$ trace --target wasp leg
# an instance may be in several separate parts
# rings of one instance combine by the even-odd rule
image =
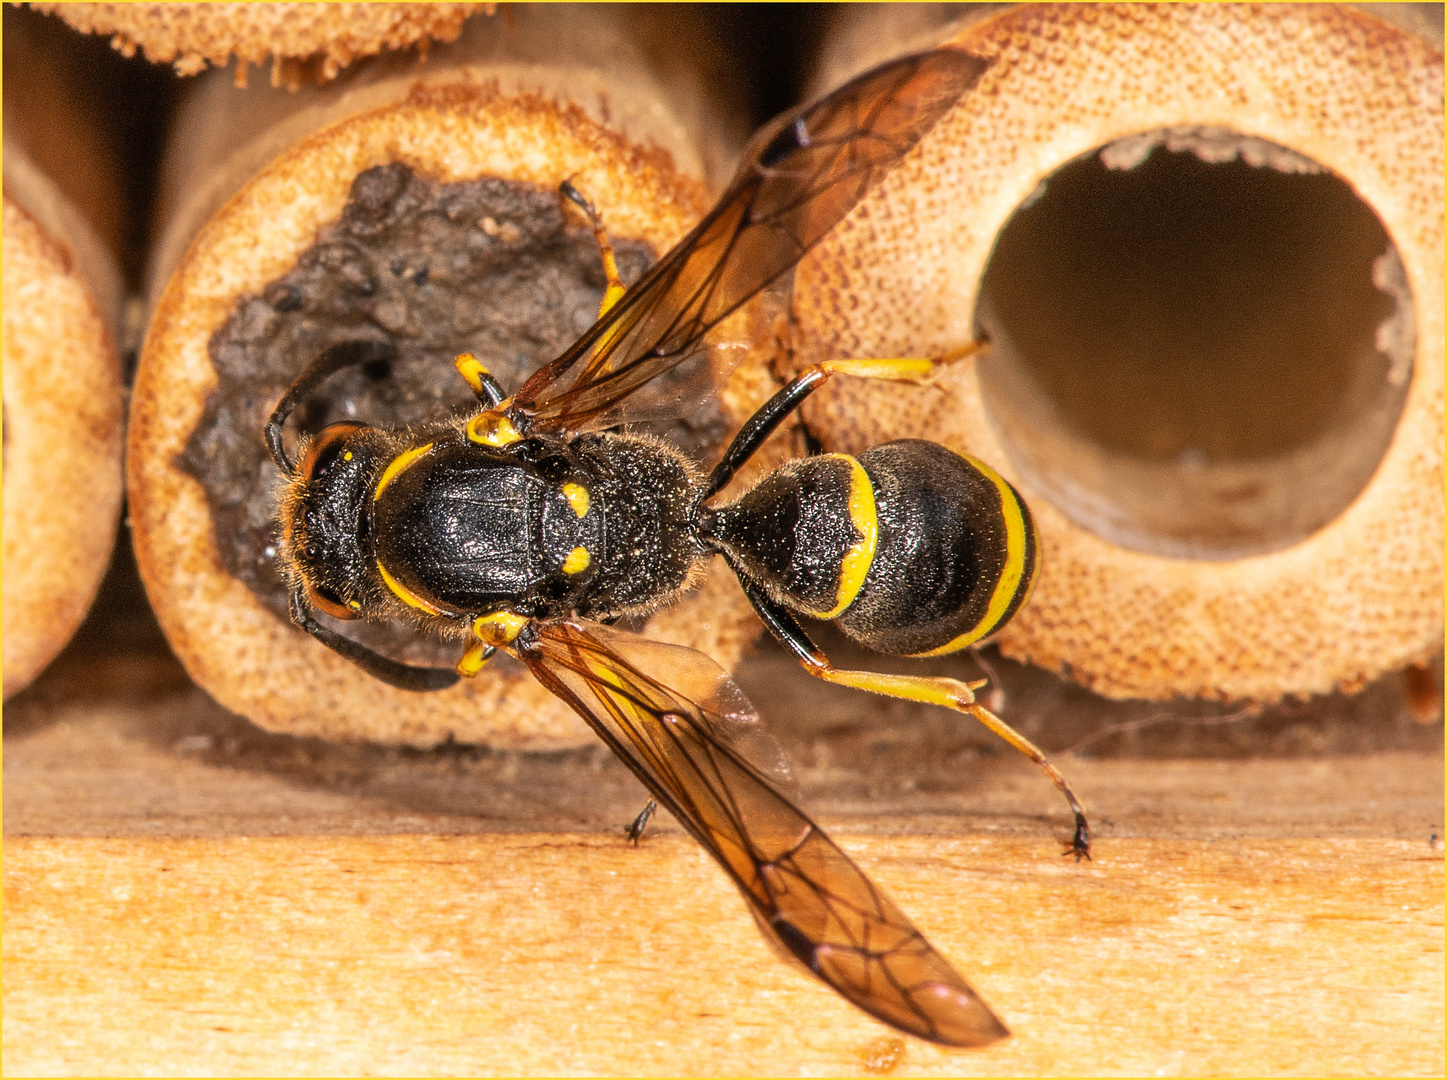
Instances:
[[[501,649],[510,646],[529,623],[528,618],[504,610],[483,615],[474,620],[471,630],[472,637],[463,655],[456,665],[456,671],[459,676],[470,678],[478,674],[486,663]]]
[[[939,367],[956,361],[981,349],[987,343],[976,341],[935,358],[901,358],[828,361],[805,368],[757,411],[742,427],[710,475],[705,498],[713,495],[725,488],[737,471],[758,449],[779,424],[822,384],[835,374],[895,381],[927,382],[935,375]]]
[[[496,646],[490,645],[480,641],[472,641],[456,665],[457,673],[461,676],[470,678],[476,675],[498,650]]]
[[[580,208],[587,216],[599,248],[607,283],[607,287],[598,315],[600,319],[620,300],[626,291],[617,269],[615,253],[596,208],[576,188],[568,179],[559,185],[559,194]]]
[[[1036,746],[975,700],[974,693],[984,682],[965,683],[947,677],[909,676],[836,669],[812,641],[794,617],[741,578],[746,594],[768,629],[797,659],[808,673],[825,681],[901,699],[936,705],[970,715],[1040,767],[1066,799],[1074,815],[1075,826],[1071,846],[1064,854],[1074,855],[1077,861],[1090,857],[1090,829],[1083,807],[1064,778],[1048,761]]]
[[[625,835],[627,839],[637,846],[642,835],[657,808],[657,804],[651,797],[644,807],[635,818],[626,831]]]
[[[296,592],[290,597],[290,611],[293,622],[319,641],[375,678],[400,689],[416,692],[434,691],[448,688],[459,680],[456,672],[443,669],[410,666],[383,656],[323,626],[314,619],[307,607],[302,593]]]
[[[461,353],[454,360],[454,365],[472,390],[479,401],[488,408],[494,410],[503,404],[506,398],[501,386],[484,365],[472,353]]]
[[[978,645],[973,645],[968,647],[972,659],[982,670],[991,685],[987,707],[992,711],[997,713],[1004,710],[1006,701],[1006,695],[1001,681],[993,665],[986,660],[981,651],[982,647]]]

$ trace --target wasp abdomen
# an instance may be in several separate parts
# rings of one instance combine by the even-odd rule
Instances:
[[[874,501],[869,478],[857,460],[838,453],[791,461],[759,483],[735,503],[715,510],[709,527],[710,538],[738,570],[787,607],[821,618],[831,618],[849,606],[858,594],[874,552]]]
[[[978,641],[1004,625],[1026,598],[1037,567],[1036,538],[1028,509],[1011,486],[984,463],[961,456],[937,444],[919,440],[901,440],[870,449],[859,458],[874,491],[878,538],[872,562],[856,600],[834,620],[847,635],[877,651],[904,656],[950,652]]]
[[[902,440],[871,449],[857,459],[836,453],[789,462],[730,505],[717,509],[705,518],[706,540],[724,554],[741,574],[790,610],[835,621],[846,634],[877,651],[905,656],[954,651],[982,638],[1004,624],[1026,597],[1036,566],[1035,536],[1027,509],[1012,488],[989,467],[928,441]]]

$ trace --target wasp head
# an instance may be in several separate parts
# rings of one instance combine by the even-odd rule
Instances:
[[[367,498],[380,463],[387,461],[385,433],[360,423],[344,422],[326,426],[306,447],[281,499],[281,564],[291,587],[304,589],[312,606],[341,620],[363,617],[375,603]]]

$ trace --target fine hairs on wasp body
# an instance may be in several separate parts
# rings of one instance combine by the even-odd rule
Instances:
[[[351,421],[325,427],[293,461],[282,435],[288,415],[337,370],[396,356],[392,344],[373,339],[334,346],[315,359],[281,398],[264,432],[286,484],[279,525],[295,623],[374,677],[411,691],[441,690],[461,677],[485,677],[488,658],[505,650],[578,713],[734,880],[769,941],[861,1009],[907,1033],[953,1046],[983,1046],[1008,1034],[1004,1024],[886,896],[777,786],[729,733],[731,723],[754,712],[730,677],[703,654],[611,628],[621,616],[649,614],[690,588],[708,559],[724,558],[768,630],[818,679],[970,714],[1039,764],[1068,800],[1076,823],[1068,854],[1088,856],[1090,831],[1079,801],[1039,751],[973,698],[981,682],[835,669],[799,619],[824,619],[876,652],[928,657],[963,649],[999,629],[1026,599],[1039,562],[1029,508],[991,467],[930,442],[902,439],[853,456],[826,454],[790,461],[726,503],[718,496],[764,441],[820,384],[835,376],[922,381],[972,347],[935,358],[843,359],[813,365],[794,378],[748,420],[710,471],[670,443],[623,429],[623,407],[636,392],[696,354],[710,329],[795,264],[976,84],[989,62],[945,48],[887,63],[761,130],[716,207],[630,289],[621,285],[603,222],[583,194],[565,180],[559,195],[587,215],[609,282],[598,321],[573,345],[508,394],[479,357],[464,352],[455,363],[480,406],[471,416],[394,432]],[[340,620],[408,618],[465,640],[455,671],[409,666],[370,650],[318,621],[317,610]]]

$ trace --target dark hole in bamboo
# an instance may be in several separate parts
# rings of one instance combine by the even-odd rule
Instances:
[[[1010,458],[1031,486],[1079,524],[1118,544],[1166,556],[1225,559],[1280,549],[1307,537],[1339,515],[1363,489],[1386,450],[1404,403],[1416,341],[1412,305],[1401,262],[1380,222],[1344,181],[1290,150],[1219,129],[1192,128],[1155,132],[1119,141],[1060,168],[1017,210],[1000,234],[982,283],[977,323],[993,344],[980,369],[985,401]]]

